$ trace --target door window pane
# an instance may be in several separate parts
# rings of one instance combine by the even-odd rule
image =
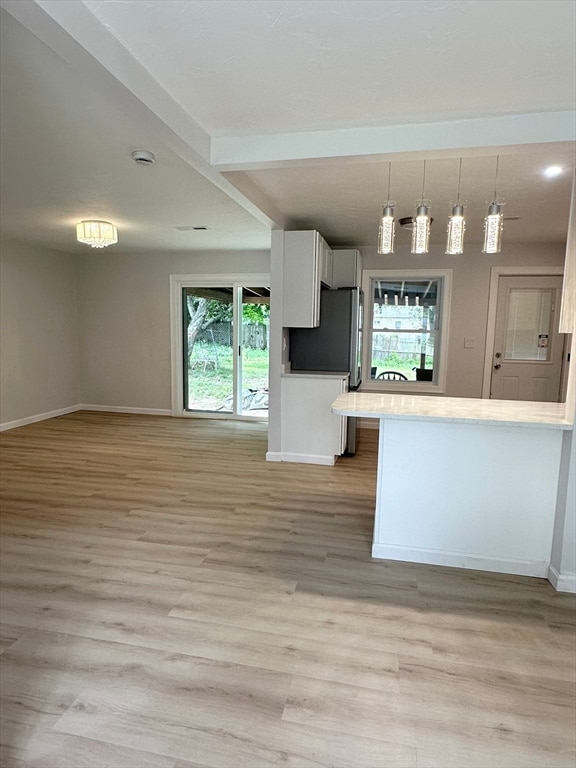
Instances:
[[[268,287],[243,287],[238,286],[187,287],[182,290],[184,378],[184,409],[190,411],[213,412],[263,418],[268,416],[269,324],[270,291]]]
[[[549,351],[550,327],[553,302],[553,291],[544,289],[511,289],[509,293],[506,331],[505,360],[524,360],[545,361],[549,359]]]
[[[270,302],[268,289],[261,287],[242,287],[242,298],[241,379],[242,398],[241,403],[241,413],[258,417],[267,416],[268,411],[269,357],[269,306]]]
[[[190,410],[233,412],[233,289],[213,287],[215,288],[185,288],[183,292],[185,363],[185,379],[184,383],[185,409]]]

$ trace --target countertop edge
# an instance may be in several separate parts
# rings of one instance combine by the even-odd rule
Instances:
[[[339,395],[332,404],[331,410],[334,414],[352,417],[394,420],[404,420],[428,422],[433,421],[448,423],[471,424],[480,424],[490,426],[517,427],[543,429],[570,430],[574,428],[573,422],[565,418],[564,411],[560,412],[562,404],[552,403],[543,403],[533,404],[533,413],[530,412],[530,404],[522,405],[522,401],[494,401],[482,399],[462,398],[427,398],[423,396],[406,397],[398,395],[381,395],[365,393],[347,393]]]
[[[432,414],[425,415],[421,414],[377,413],[365,411],[336,408],[332,407],[331,412],[337,415],[360,418],[371,418],[376,419],[436,422],[468,424],[482,424],[488,426],[503,426],[548,429],[571,430],[574,425],[567,421],[553,422],[553,421],[503,420],[475,417],[462,417]]]
[[[327,379],[334,379],[343,380],[348,379],[350,374],[346,372],[331,372],[297,371],[288,371],[281,374],[281,378],[304,378]]]

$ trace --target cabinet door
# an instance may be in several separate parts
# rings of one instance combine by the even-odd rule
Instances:
[[[344,452],[346,445],[346,417],[331,413],[331,406],[337,396],[347,390],[347,380],[339,377],[316,377],[303,374],[282,377],[282,451],[284,460],[305,463],[333,464],[336,457]]]
[[[332,288],[349,287],[357,287],[361,285],[361,256],[359,251],[354,249],[348,250],[336,250],[332,251]]]
[[[283,277],[283,327],[318,327],[320,319],[320,293],[321,285],[320,244],[321,238],[318,232],[312,230],[308,231],[284,232]]]
[[[333,258],[332,251],[324,239],[320,237],[321,257],[321,282],[329,288],[333,287]]]

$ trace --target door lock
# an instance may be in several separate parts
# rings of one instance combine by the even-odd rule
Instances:
[[[499,364],[495,364],[494,367],[495,370],[499,370],[501,368],[501,364],[497,363]]]
[[[499,352],[498,352],[494,354],[496,358],[501,358],[502,356],[503,355]]]

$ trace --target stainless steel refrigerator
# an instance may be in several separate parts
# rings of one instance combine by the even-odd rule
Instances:
[[[349,390],[356,390],[361,382],[362,314],[362,291],[358,288],[322,289],[320,305],[320,326],[315,328],[290,328],[290,353],[291,369],[295,371],[346,372],[350,373]],[[348,418],[348,427],[347,454],[355,454],[357,439],[357,419]]]

